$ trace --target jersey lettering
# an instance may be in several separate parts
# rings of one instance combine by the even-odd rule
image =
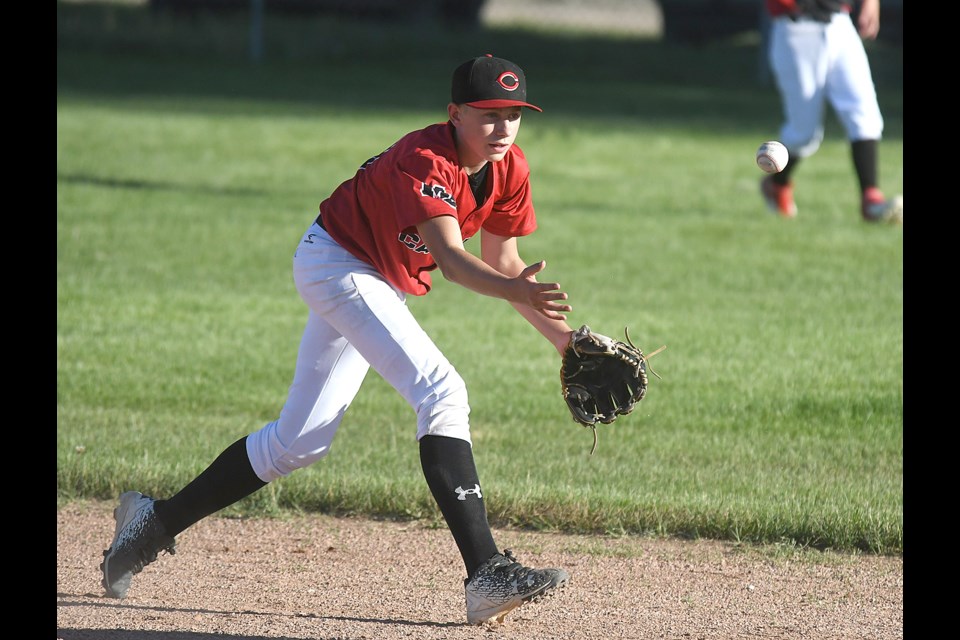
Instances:
[[[418,234],[401,231],[397,239],[409,249],[418,253],[425,254],[430,253],[426,246],[422,241]]]
[[[421,183],[421,187],[420,192],[423,196],[436,198],[444,202],[452,208],[456,210],[457,204],[453,196],[448,193],[447,192],[444,187],[437,185],[429,185],[425,183]]]

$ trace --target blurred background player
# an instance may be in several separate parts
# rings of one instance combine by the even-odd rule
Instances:
[[[818,150],[824,138],[825,105],[829,103],[842,124],[851,147],[852,160],[858,181],[862,218],[869,222],[902,223],[903,201],[900,195],[887,199],[878,185],[878,148],[883,129],[883,121],[863,40],[877,38],[880,24],[879,0],[860,0],[855,25],[853,20],[854,2],[841,0],[763,0],[770,18],[769,61],[782,101],[784,119],[778,139],[788,148],[790,158],[785,170],[761,179],[761,192],[769,210],[790,219],[797,215],[793,176],[799,164]]]

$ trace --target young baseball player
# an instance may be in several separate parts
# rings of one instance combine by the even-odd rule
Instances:
[[[518,239],[536,229],[527,162],[516,141],[524,109],[542,110],[527,101],[527,83],[519,65],[487,54],[464,62],[454,71],[446,121],[409,133],[365,163],[320,204],[318,217],[303,234],[293,258],[294,282],[309,311],[287,400],[276,419],[227,447],[207,469],[170,499],[160,500],[130,490],[120,496],[114,537],[101,566],[107,596],[124,598],[134,577],[162,551],[175,552],[175,536],[203,518],[238,501],[275,480],[322,459],[329,452],[335,434],[370,367],[392,385],[414,411],[423,474],[456,543],[465,566],[466,618],[471,625],[502,618],[506,613],[563,585],[569,577],[562,569],[532,569],[519,564],[509,550],[499,551],[488,524],[483,493],[472,450],[467,389],[463,379],[418,323],[404,302],[407,295],[422,296],[430,292],[432,272],[438,268],[445,278],[475,292],[507,300],[561,355],[573,332],[564,314],[572,309],[558,283],[537,281],[546,264],[540,261],[527,265],[518,253]],[[464,242],[479,234],[481,259],[464,249]]]
[[[869,222],[901,223],[903,212],[902,195],[887,199],[878,186],[878,145],[883,129],[883,122],[867,57],[862,39],[875,39],[879,30],[879,0],[861,0],[856,26],[851,18],[852,0],[764,0],[770,19],[769,61],[781,96],[785,118],[778,138],[789,150],[789,162],[782,172],[766,176],[761,182],[761,192],[769,210],[790,219],[797,215],[792,179],[800,161],[813,155],[819,148],[824,136],[825,105],[829,103],[841,122],[851,146],[852,160],[858,181],[862,219]]]

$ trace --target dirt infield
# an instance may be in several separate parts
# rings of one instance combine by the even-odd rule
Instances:
[[[57,640],[224,640],[272,638],[313,640],[480,639],[665,639],[692,640],[747,639],[890,640],[903,638],[903,560],[898,558],[761,550],[726,543],[578,536],[496,529],[495,538],[528,566],[560,566],[570,571],[571,582],[551,598],[512,612],[502,625],[468,626],[464,620],[463,567],[448,531],[413,523],[386,522],[310,515],[278,520],[207,518],[179,536],[176,556],[163,555],[136,577],[125,600],[104,598],[98,566],[113,534],[112,503],[83,503],[57,509]]]

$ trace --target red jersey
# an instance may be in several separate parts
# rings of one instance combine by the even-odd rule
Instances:
[[[830,14],[841,11],[849,13],[852,8],[852,0],[765,0],[765,5],[768,12],[772,17],[787,15],[796,17],[804,15],[826,19]]]
[[[463,240],[467,241],[482,228],[498,236],[517,237],[529,234],[537,229],[529,182],[529,168],[521,148],[513,145],[502,160],[490,164],[486,181],[486,198],[481,206],[477,206],[466,173],[459,163],[453,135],[454,127],[449,121],[409,133],[383,152],[364,163],[352,178],[342,183],[319,207],[324,228],[337,242],[355,256],[373,265],[391,284],[412,295],[425,295],[431,288],[431,273],[438,266],[417,233],[416,225],[429,218],[450,215],[458,219]]]

